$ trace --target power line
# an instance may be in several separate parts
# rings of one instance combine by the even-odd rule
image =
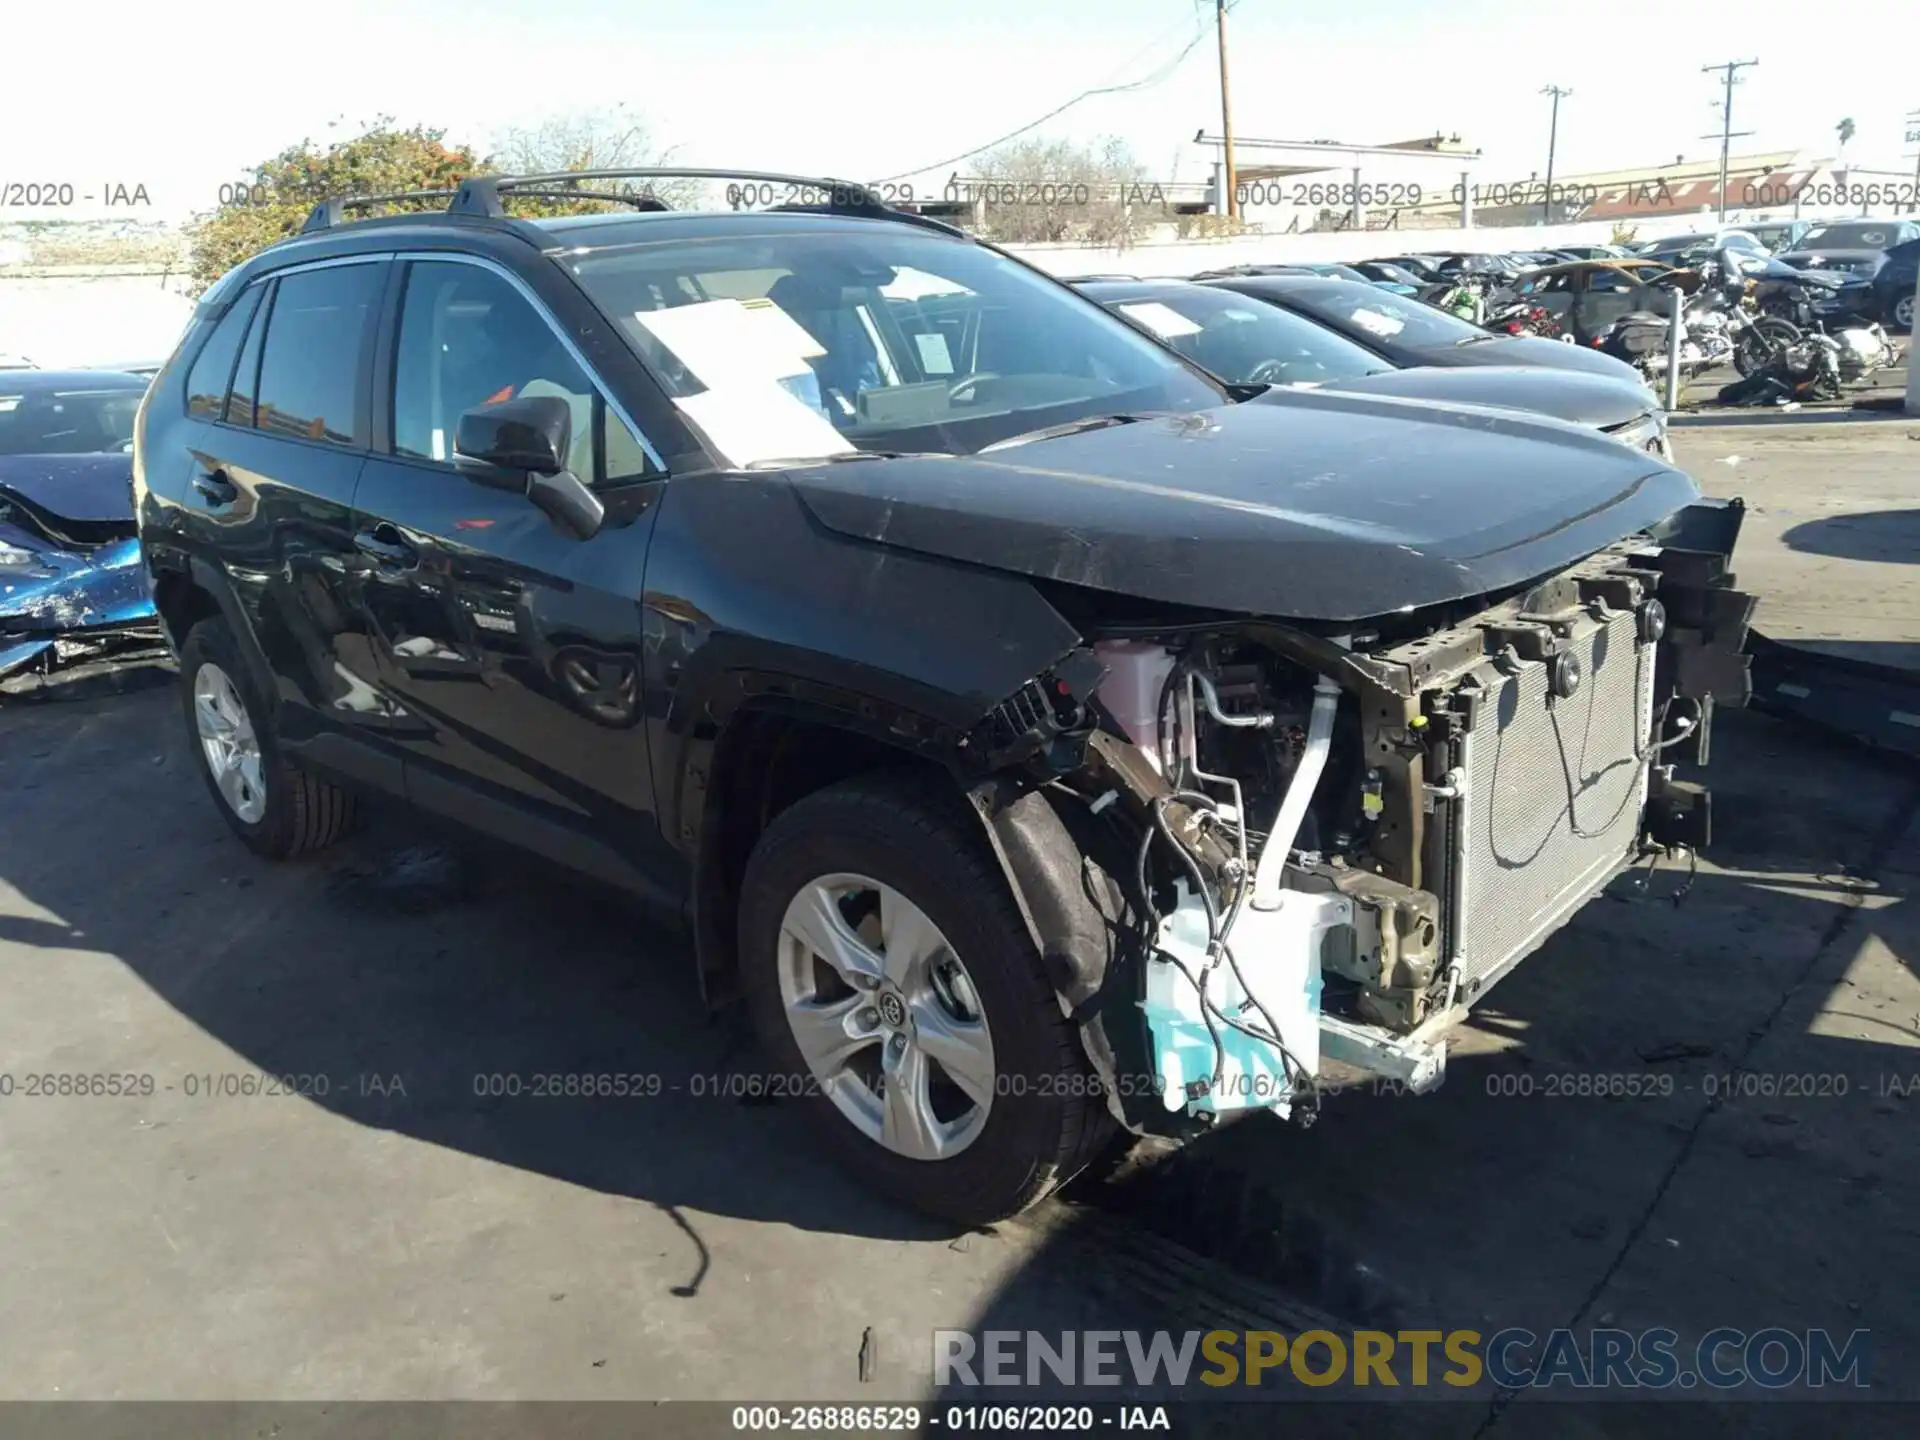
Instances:
[[[1034,120],[1004,135],[944,159],[881,178],[873,183],[886,183],[941,169],[1002,145],[1035,129],[1084,101],[1098,96],[1139,91],[1162,83],[1182,64],[1206,36],[1206,28],[1199,22],[1199,13],[1196,7],[1193,34],[1177,55],[1150,74],[1134,81],[1093,87],[1078,94]],[[1238,0],[1230,0],[1226,7],[1230,11],[1238,4]]]

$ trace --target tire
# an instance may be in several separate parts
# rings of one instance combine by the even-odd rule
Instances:
[[[1907,293],[1894,302],[1889,308],[1888,329],[1897,333],[1913,334],[1914,322],[1915,294]]]
[[[796,1095],[841,1163],[873,1187],[923,1212],[965,1227],[989,1224],[1031,1207],[1092,1161],[1114,1129],[1073,1024],[1064,1017],[1007,883],[971,816],[937,784],[892,777],[864,777],[815,793],[779,815],[761,838],[748,863],[740,911],[740,966],[751,1019],[786,1094]],[[937,1062],[960,1030],[972,1033],[963,1069],[975,1071],[966,1094],[943,1067],[918,1060],[923,1094],[944,1096],[949,1114],[935,1116],[926,1133],[948,1123],[960,1137],[950,1154],[932,1155],[913,1125],[895,1126],[889,1088],[903,1111],[913,1107],[912,1086],[877,1083],[873,1072],[893,1054],[921,1056],[920,1037],[943,1036],[943,1049],[926,1048]],[[861,924],[866,938],[844,931],[888,974],[861,994],[843,983],[844,971],[807,957],[827,949],[799,941],[790,915],[835,916],[844,924],[870,894],[866,881],[891,892]],[[883,919],[933,957],[926,970],[957,963],[961,982],[942,989],[896,976],[882,933]],[[844,1067],[810,1062],[796,1034],[796,1016],[840,1014],[830,1041],[852,1052]],[[849,1042],[843,1036],[890,1022],[899,1028]],[[856,882],[849,896],[833,897],[840,882]],[[900,968],[909,968],[909,945],[900,942]],[[990,1054],[980,1064],[981,1026]],[[947,1007],[951,992],[972,1004]],[[931,924],[931,932],[911,921],[912,912]]]
[[[1791,322],[1776,316],[1763,316],[1754,322],[1750,330],[1742,335],[1735,347],[1734,366],[1741,377],[1748,377],[1764,367],[1780,347],[1798,342],[1803,337],[1800,328]]]
[[[340,838],[352,825],[356,807],[349,793],[294,766],[280,754],[269,710],[260,697],[225,619],[210,616],[194,626],[179,650],[182,702],[190,745],[217,809],[235,834],[259,855],[278,860],[319,851]],[[223,720],[228,725],[229,743],[243,753],[250,738],[255,752],[250,765],[243,759],[216,772],[213,750],[228,748],[207,738],[208,730],[218,731]],[[229,789],[222,788],[222,774],[228,777]]]

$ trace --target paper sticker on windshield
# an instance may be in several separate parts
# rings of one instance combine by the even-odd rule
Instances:
[[[954,367],[945,335],[937,331],[919,334],[914,337],[923,371],[929,375],[950,375],[954,373]]]
[[[1379,311],[1362,308],[1352,312],[1350,317],[1353,322],[1374,334],[1385,337],[1389,337],[1398,333],[1405,328],[1405,322],[1397,317]]]
[[[730,464],[740,467],[771,459],[806,459],[850,452],[854,448],[823,415],[774,380],[764,378],[710,389],[700,394],[681,397],[674,402]]]
[[[1119,307],[1129,318],[1146,327],[1165,340],[1201,333],[1203,327],[1162,302],[1138,302],[1125,304]]]
[[[771,302],[723,299],[635,313],[635,319],[652,334],[702,383],[712,388],[806,374],[808,357],[824,354],[823,348],[793,319]]]

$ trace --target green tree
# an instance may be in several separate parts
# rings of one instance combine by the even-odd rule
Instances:
[[[188,226],[189,268],[194,293],[263,248],[298,232],[316,205],[329,198],[417,192],[451,192],[469,175],[495,173],[539,173],[609,169],[664,163],[650,143],[646,123],[617,106],[550,117],[529,128],[509,128],[496,138],[497,154],[483,155],[467,145],[448,145],[445,130],[420,126],[398,127],[391,116],[379,117],[356,134],[321,145],[308,138],[253,168],[246,182],[223,188],[230,198]],[[508,196],[514,215],[533,217],[629,209],[618,202]],[[582,190],[655,196],[677,209],[695,198],[689,182],[633,182],[589,182]],[[444,204],[444,200],[354,209],[354,218]]]
[[[256,166],[244,186],[235,185],[232,198],[187,226],[192,293],[197,295],[221,275],[259,250],[298,232],[315,206],[327,198],[427,190],[452,191],[462,179],[487,168],[469,147],[446,145],[444,130],[418,126],[398,128],[391,117],[380,117],[355,136],[321,145],[307,138]]]

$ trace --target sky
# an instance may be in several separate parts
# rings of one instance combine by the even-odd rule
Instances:
[[[380,114],[441,127],[483,149],[506,128],[623,103],[681,163],[817,173],[873,182],[909,172],[978,173],[953,157],[1026,124],[1086,89],[1168,73],[1154,85],[1077,104],[1032,133],[1078,142],[1117,135],[1156,179],[1206,180],[1210,153],[1187,142],[1221,124],[1212,0],[825,0],[327,0],[323,1],[94,0],[76,13],[53,4],[8,8],[6,120],[0,126],[0,203],[18,183],[73,183],[77,195],[144,186],[148,209],[0,210],[0,221],[113,215],[170,220],[213,206],[219,187],[292,142],[347,132]],[[1920,108],[1913,47],[1911,0],[1853,0],[1845,9],[1845,63],[1831,43],[1808,43],[1805,5],[1768,0],[1612,0],[1599,8],[1530,0],[1356,0],[1340,5],[1238,0],[1226,22],[1236,136],[1377,143],[1443,131],[1485,151],[1477,180],[1518,180],[1545,169],[1549,105],[1542,86],[1571,87],[1560,111],[1557,172],[1562,175],[1716,155],[1719,83],[1702,65],[1755,58],[1735,94],[1735,154],[1803,148],[1830,155],[1839,119],[1854,119],[1853,164],[1913,171],[1902,117]]]

